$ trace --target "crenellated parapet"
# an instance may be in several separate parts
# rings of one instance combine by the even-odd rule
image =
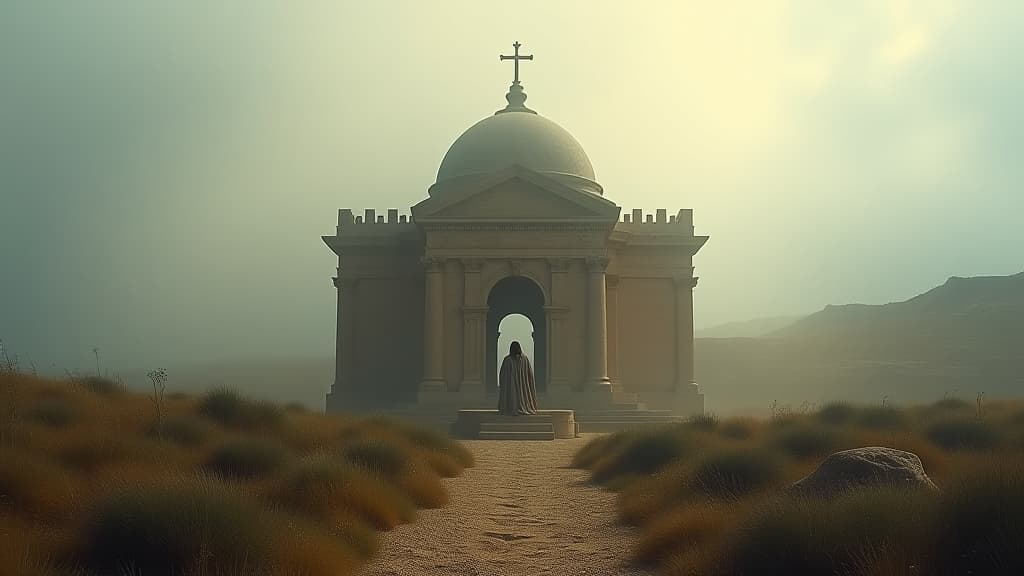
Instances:
[[[420,235],[411,215],[393,208],[380,212],[371,208],[357,215],[352,209],[339,209],[335,236],[323,236],[324,241],[339,257],[343,253],[354,254],[361,249],[377,249],[387,247],[396,247],[420,243]]]
[[[687,253],[691,255],[697,252],[707,240],[707,236],[698,236],[694,234],[693,213],[691,209],[681,209],[671,216],[666,209],[658,209],[653,212],[645,213],[643,209],[634,209],[630,211],[623,211],[619,222],[615,225],[610,240],[624,251],[633,248],[675,246],[685,249],[680,254]]]

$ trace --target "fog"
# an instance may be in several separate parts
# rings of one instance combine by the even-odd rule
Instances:
[[[693,208],[696,232],[712,237],[696,258],[696,326],[814,311],[829,303],[879,303],[908,298],[954,275],[1007,274],[1024,269],[1022,169],[1024,78],[1024,4],[1017,2],[708,3],[534,2],[301,2],[0,2],[0,336],[9,350],[46,371],[94,369],[96,347],[104,367],[122,370],[258,358],[325,358],[334,354],[335,258],[319,236],[333,233],[337,208],[406,208],[424,198],[446,149],[465,128],[502,106],[512,70],[497,60],[518,39],[535,58],[520,71],[531,107],[571,131],[587,150],[607,197],[625,208]]]

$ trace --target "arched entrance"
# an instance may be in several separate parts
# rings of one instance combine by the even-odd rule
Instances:
[[[514,314],[525,316],[533,326],[533,345],[535,357],[531,358],[535,373],[538,390],[543,391],[547,389],[547,344],[546,323],[544,311],[544,294],[538,285],[530,279],[522,276],[509,276],[498,282],[491,290],[488,296],[487,337],[486,348],[487,354],[486,373],[487,393],[494,393],[497,388],[497,371],[499,358],[498,343],[500,322],[507,316]],[[503,351],[501,357],[508,352]]]

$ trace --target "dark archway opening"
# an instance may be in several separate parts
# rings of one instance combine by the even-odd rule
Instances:
[[[518,314],[526,317],[533,326],[533,341],[534,355],[531,359],[535,374],[538,390],[545,391],[547,387],[547,339],[543,292],[535,282],[528,278],[520,276],[512,276],[499,281],[491,290],[488,296],[487,339],[486,348],[487,352],[486,373],[488,394],[497,391],[497,370],[499,361],[508,351],[498,351],[499,327],[503,319],[512,314]]]

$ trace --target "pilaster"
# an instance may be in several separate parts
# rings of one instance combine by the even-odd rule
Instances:
[[[444,378],[444,301],[444,259],[429,256],[423,258],[425,277],[424,334],[424,361],[423,378],[419,386],[419,396],[447,391],[447,387]]]
[[[481,271],[485,262],[481,259],[461,259],[464,277],[463,330],[463,379],[458,390],[463,395],[483,395],[484,391],[483,379],[486,360],[485,345],[487,341],[486,324],[488,308],[484,302],[481,290]]]
[[[674,278],[675,294],[676,374],[674,386],[677,391],[692,389],[696,389],[694,374],[694,351],[692,290],[697,285],[697,278],[693,277],[692,272],[688,275],[681,275]]]

